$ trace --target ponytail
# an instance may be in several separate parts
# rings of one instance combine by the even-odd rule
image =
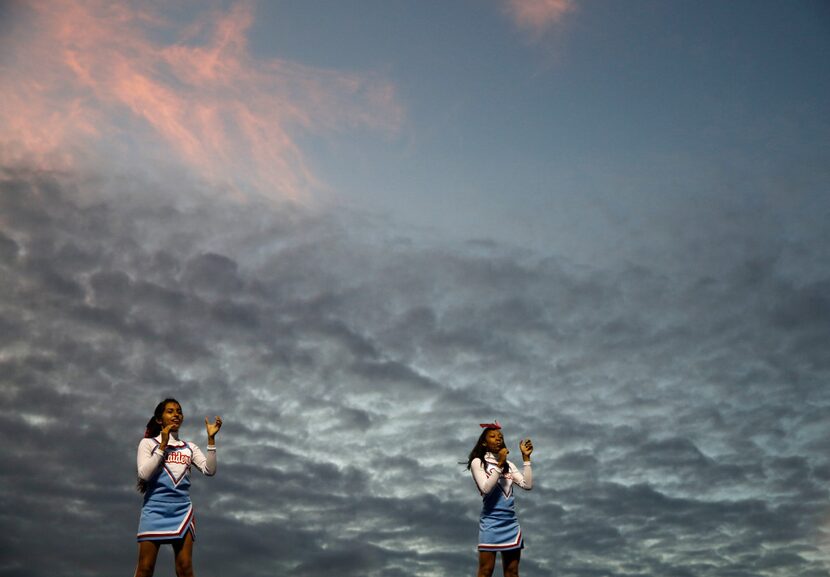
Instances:
[[[485,445],[485,437],[489,431],[496,429],[496,427],[485,427],[475,445],[468,456],[467,469],[470,470],[471,468],[472,461],[477,458],[483,460],[486,453],[487,453],[487,449]]]
[[[146,426],[144,434],[144,438],[152,438],[158,435],[161,431],[161,427],[154,416],[150,418]]]
[[[160,423],[164,411],[167,404],[172,402],[181,405],[175,398],[166,398],[156,406],[154,413],[147,423],[143,437],[146,438],[153,438],[160,434],[162,428]],[[139,478],[137,482],[137,488],[139,492],[144,493],[146,492],[147,486],[146,481]]]

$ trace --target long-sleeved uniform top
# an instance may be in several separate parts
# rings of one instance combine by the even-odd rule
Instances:
[[[154,438],[145,438],[140,441],[137,454],[137,467],[138,477],[147,483],[147,489],[145,493],[145,500],[189,500],[190,472],[191,466],[193,466],[209,477],[215,474],[217,465],[215,447],[207,446],[207,457],[195,443],[180,440],[171,434],[165,451],[160,450],[161,434]]]
[[[521,473],[512,462],[506,461],[509,470],[505,473],[499,466],[497,457],[492,452],[487,452],[483,460],[476,458],[471,462],[471,471],[477,487],[483,498],[483,515],[491,510],[504,507],[513,512],[513,484],[517,485],[523,489],[532,490],[532,467],[529,461],[523,462],[523,469]],[[500,491],[494,491],[498,485]]]

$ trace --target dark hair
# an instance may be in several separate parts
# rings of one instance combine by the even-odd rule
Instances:
[[[486,427],[483,431],[469,455],[467,465],[467,470],[470,470],[472,461],[477,458],[483,461],[487,450],[485,442],[485,438],[488,432],[494,430],[499,430],[492,427]]]
[[[153,416],[149,420],[145,429],[144,438],[151,438],[157,436],[161,431],[161,426],[160,422],[165,409],[168,403],[175,403],[181,406],[181,405],[175,398],[166,398],[156,406]]]
[[[146,426],[144,434],[144,438],[149,438],[156,437],[161,431],[161,426],[160,422],[165,409],[168,403],[175,403],[181,406],[181,405],[175,398],[166,398],[156,406],[153,416],[149,420]],[[147,482],[139,478],[137,482],[137,490],[142,493],[145,493],[147,488]]]

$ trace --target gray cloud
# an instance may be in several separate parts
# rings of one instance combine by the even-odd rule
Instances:
[[[501,419],[512,448],[521,436],[534,437],[536,488],[517,499],[528,543],[522,563],[530,574],[587,575],[825,575],[828,463],[825,453],[828,362],[828,271],[799,276],[782,255],[793,248],[781,245],[775,253],[737,252],[731,268],[688,272],[635,263],[599,270],[486,242],[455,243],[409,238],[381,221],[341,215],[251,205],[175,203],[156,190],[141,198],[114,190],[88,191],[90,178],[7,167],[0,178],[0,396],[7,416],[0,424],[6,442],[0,484],[0,576],[108,575],[131,570],[140,497],[134,491],[134,451],[153,406],[167,394],[184,404],[187,436],[203,444],[202,416],[223,414],[218,476],[193,480],[198,522],[197,566],[219,574],[371,575],[462,574],[474,569],[478,497],[463,464],[483,420]],[[801,253],[800,262],[822,262],[822,253]]]

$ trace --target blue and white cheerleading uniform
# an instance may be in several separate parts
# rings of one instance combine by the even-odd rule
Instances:
[[[138,541],[181,539],[190,531],[195,540],[195,522],[192,505],[189,494],[191,464],[209,477],[216,473],[216,452],[213,446],[207,446],[207,457],[194,443],[179,440],[171,433],[165,451],[160,450],[161,436],[142,439],[138,447],[137,464],[139,478],[146,483],[146,487],[137,536]]]
[[[487,451],[483,460],[476,458],[471,461],[471,470],[474,480],[483,499],[483,505],[480,517],[478,550],[483,551],[504,551],[524,548],[522,532],[517,519],[514,506],[513,486],[517,485],[526,490],[532,489],[532,470],[530,461],[525,462],[521,473],[514,464],[508,461],[509,471],[505,474],[498,465],[498,458],[492,453]]]

